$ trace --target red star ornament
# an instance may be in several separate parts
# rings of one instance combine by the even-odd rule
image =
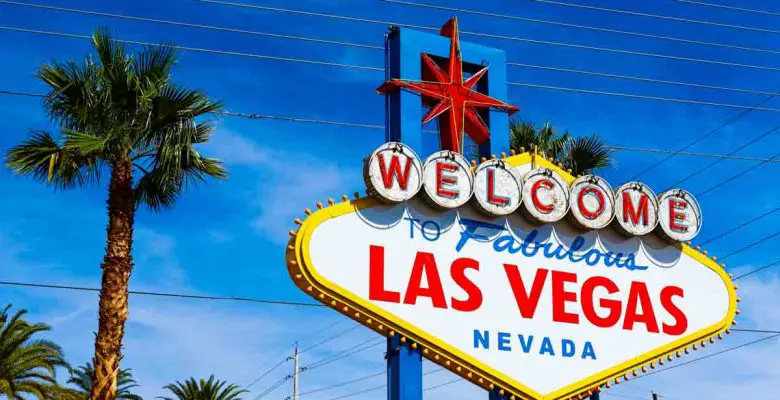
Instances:
[[[462,153],[463,149],[463,133],[467,133],[477,144],[482,144],[490,138],[490,131],[478,113],[478,110],[491,109],[502,109],[507,111],[510,115],[519,110],[517,107],[483,94],[472,89],[487,72],[488,67],[483,68],[464,81],[463,68],[458,29],[457,18],[452,18],[442,27],[440,34],[451,39],[448,71],[444,71],[431,57],[424,53],[422,54],[423,68],[422,75],[423,81],[413,81],[398,79],[391,79],[380,86],[376,91],[386,93],[397,90],[406,89],[420,94],[424,103],[430,106],[430,111],[423,117],[423,125],[438,117],[441,149]]]

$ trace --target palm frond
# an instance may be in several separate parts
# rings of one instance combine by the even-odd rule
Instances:
[[[158,82],[164,84],[168,83],[171,70],[176,63],[177,51],[175,47],[171,46],[162,45],[160,46],[147,46],[137,55],[133,61],[135,74],[138,79],[145,83],[151,83]]]
[[[56,385],[55,373],[56,367],[68,367],[62,356],[62,350],[55,344],[46,340],[34,340],[33,335],[50,330],[50,327],[44,324],[30,324],[23,318],[26,310],[21,310],[9,317],[10,304],[0,312],[0,395],[12,399],[27,399],[32,397],[42,400],[50,399],[50,389]]]
[[[591,174],[595,169],[614,167],[615,163],[612,157],[611,151],[604,141],[598,135],[594,135],[575,138],[570,140],[567,146],[565,163],[571,168],[574,174]]]
[[[178,381],[173,384],[166,385],[163,388],[171,392],[174,397],[158,397],[159,399],[168,400],[240,400],[241,394],[249,392],[233,384],[226,386],[228,382],[218,380],[212,375],[207,379],[201,379],[197,382],[193,377],[183,383]]]
[[[86,155],[60,145],[48,132],[36,131],[32,133],[31,138],[10,149],[6,155],[6,165],[18,174],[31,175],[36,179],[51,185],[56,189],[66,189],[78,186],[82,186],[99,181],[100,175],[100,164],[97,158],[91,155]]]

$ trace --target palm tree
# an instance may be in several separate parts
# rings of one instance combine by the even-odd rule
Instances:
[[[523,121],[510,121],[510,147],[514,149],[523,148],[528,151],[536,151],[543,154],[548,159],[563,165],[565,169],[571,169],[573,175],[591,174],[595,169],[615,166],[612,158],[610,149],[598,135],[594,135],[574,138],[567,132],[559,135],[548,123],[537,129],[533,124]]]
[[[21,318],[26,314],[26,310],[20,310],[12,316],[8,313],[12,305],[7,305],[0,313],[0,398],[5,397],[9,400],[19,400],[32,397],[42,400],[46,400],[52,385],[56,385],[56,367],[68,367],[63,358],[62,351],[59,346],[47,340],[33,339],[34,335],[50,330],[50,326],[43,324],[30,324]]]
[[[63,387],[59,385],[55,384],[47,385],[45,400],[84,400],[88,397],[81,392],[70,388]]]
[[[145,205],[153,211],[172,207],[182,190],[209,177],[226,178],[226,171],[219,160],[201,156],[194,145],[206,142],[215,129],[212,120],[203,120],[204,115],[217,111],[221,106],[201,92],[180,86],[171,81],[170,73],[176,59],[174,48],[164,46],[148,47],[132,56],[103,29],[97,29],[91,37],[96,56],[88,56],[83,62],[67,61],[41,65],[36,75],[51,89],[43,100],[47,114],[61,126],[61,135],[57,140],[48,132],[33,132],[29,139],[9,150],[6,156],[7,164],[15,173],[30,175],[55,189],[69,189],[99,183],[101,175],[108,174],[108,224],[99,307],[98,331],[95,338],[93,400],[111,400],[115,398],[125,323],[128,317],[128,282],[133,267],[132,250],[134,218],[138,206]]]
[[[170,384],[163,387],[173,393],[174,397],[157,397],[164,400],[240,400],[240,395],[247,392],[247,390],[242,390],[236,385],[232,384],[224,388],[226,381],[215,380],[215,376],[211,375],[208,380],[201,379],[197,381],[192,377],[183,383],[178,381],[174,384]]]
[[[67,382],[76,386],[79,392],[83,395],[82,399],[88,399],[92,391],[92,379],[94,376],[94,370],[92,364],[88,362],[76,369],[71,371],[71,376]],[[131,390],[139,386],[132,376],[131,369],[123,369],[118,372],[117,382],[116,398],[126,400],[142,400],[141,396],[131,393]]]

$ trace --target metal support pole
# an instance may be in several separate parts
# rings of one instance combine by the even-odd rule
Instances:
[[[299,351],[297,342],[296,341],[295,346],[293,359],[294,361],[293,386],[293,395],[292,400],[299,400],[299,369],[300,371],[299,364]]]
[[[595,392],[590,396],[590,400],[599,400],[600,398],[600,392]]]
[[[388,400],[423,400],[422,363],[422,358],[419,349],[412,349],[408,344],[402,344],[399,335],[396,335],[387,339],[387,374]]]

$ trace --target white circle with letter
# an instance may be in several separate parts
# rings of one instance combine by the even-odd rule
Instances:
[[[525,176],[523,184],[523,212],[538,222],[545,223],[552,223],[560,220],[567,214],[569,207],[569,195],[568,186],[559,174],[551,169],[543,168],[538,168],[531,171]]]
[[[620,186],[615,192],[615,224],[619,231],[629,235],[639,236],[647,234],[654,230],[658,222],[658,204],[656,196],[648,186],[639,182],[629,182]]]
[[[411,148],[398,142],[390,142],[382,145],[373,152],[364,162],[364,180],[370,194],[381,201],[389,203],[397,203],[409,200],[418,193],[422,185],[422,165],[419,158]]]
[[[459,207],[468,202],[472,195],[473,185],[473,175],[468,161],[460,154],[448,150],[444,150],[432,154],[425,161],[423,165],[423,188],[422,193],[429,204],[436,208],[445,209],[451,209]]]
[[[593,175],[586,175],[577,179],[572,183],[570,191],[570,206],[571,214],[575,222],[580,226],[587,229],[602,229],[609,225],[613,218],[615,213],[614,200],[614,195],[611,187],[603,178]]]
[[[492,216],[502,216],[507,215],[517,210],[522,200],[522,178],[519,172],[500,159],[493,159],[482,163],[475,169],[474,192],[472,201],[480,211]]]
[[[690,193],[681,189],[674,189],[662,193],[659,197],[659,218],[658,227],[662,235],[674,241],[689,241],[696,237],[700,230],[702,222],[700,206],[694,196]]]

